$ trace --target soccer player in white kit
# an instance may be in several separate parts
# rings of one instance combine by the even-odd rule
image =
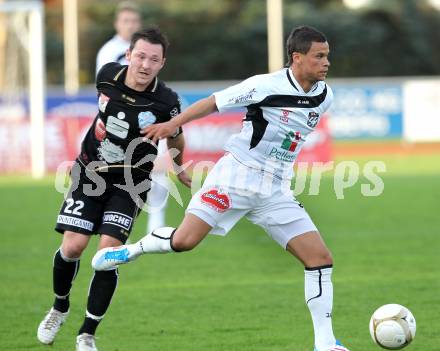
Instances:
[[[96,73],[98,73],[102,66],[110,62],[117,62],[124,65],[128,64],[126,57],[126,52],[130,45],[130,41],[133,34],[137,31],[141,29],[141,19],[139,9],[135,4],[128,1],[124,1],[119,4],[116,10],[115,17],[114,27],[117,33],[99,49],[96,60]]]
[[[330,65],[328,58],[329,48],[326,37],[322,33],[311,27],[304,26],[293,29],[287,41],[288,67],[274,73],[257,75],[197,102],[169,122],[150,126],[144,129],[145,137],[154,141],[167,137],[184,124],[217,111],[222,112],[230,108],[245,107],[247,111],[241,132],[230,137],[225,147],[226,153],[217,163],[209,174],[202,187],[192,198],[182,222],[177,229],[168,227],[156,229],[136,243],[115,248],[108,248],[98,251],[92,262],[94,269],[103,270],[128,262],[145,253],[179,252],[194,249],[209,233],[225,235],[244,216],[261,227],[279,244],[305,265],[305,299],[312,317],[315,339],[315,351],[349,351],[333,336],[332,324],[333,285],[331,280],[333,260],[315,225],[301,204],[288,192],[293,174],[293,165],[307,136],[314,130],[324,112],[330,107],[333,97],[330,87],[324,82]]]
[[[98,52],[96,62],[96,72],[97,74],[104,64],[111,62],[117,62],[123,65],[127,65],[126,52],[129,48],[132,35],[141,28],[141,20],[139,8],[135,3],[128,1],[124,1],[118,4],[115,16],[114,26],[116,33],[111,39],[104,44]],[[165,225],[165,217],[168,195],[169,195],[167,186],[168,182],[167,171],[164,166],[155,167],[152,174],[152,186],[149,192],[146,207],[148,213],[147,226],[147,233],[157,228]],[[164,155],[167,151],[166,141],[160,141],[158,144],[158,155]]]

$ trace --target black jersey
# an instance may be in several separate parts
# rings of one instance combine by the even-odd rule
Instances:
[[[99,111],[83,141],[79,160],[86,165],[93,161],[100,161],[99,169],[105,168],[109,172],[123,173],[124,167],[131,167],[149,173],[153,166],[153,159],[157,153],[157,148],[147,142],[141,142],[142,135],[139,130],[151,124],[165,122],[180,113],[180,103],[177,94],[156,77],[144,92],[139,92],[127,87],[124,83],[128,66],[113,62],[104,65],[98,73],[96,83],[98,94],[98,103]],[[153,155],[147,159],[151,162],[135,165],[147,155]],[[179,128],[175,136],[182,132]]]

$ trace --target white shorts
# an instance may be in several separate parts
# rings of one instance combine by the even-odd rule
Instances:
[[[192,198],[186,212],[193,214],[212,226],[211,234],[226,235],[239,220],[244,216],[254,223],[260,226],[277,242],[285,249],[289,241],[296,236],[312,231],[317,231],[316,227],[308,214],[300,203],[295,199],[290,188],[290,182],[283,181],[259,170],[250,168],[240,163],[230,154],[226,154],[217,163],[208,175],[202,187]]]

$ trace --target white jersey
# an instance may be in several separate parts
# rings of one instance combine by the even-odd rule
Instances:
[[[115,35],[115,36],[104,44],[98,52],[96,62],[96,75],[103,65],[110,62],[117,62],[123,65],[129,64],[125,57],[126,52],[129,47],[130,41],[123,40],[119,35]]]
[[[289,179],[293,177],[293,165],[307,137],[315,128],[324,112],[329,109],[333,98],[333,94],[329,86],[322,81],[317,82],[307,94],[300,86],[289,67],[273,73],[253,76],[238,84],[221,91],[214,93],[217,107],[220,113],[232,108],[246,107],[247,111],[241,132],[230,137],[225,146],[225,150],[229,152],[239,161],[249,167],[261,169],[283,179]]]

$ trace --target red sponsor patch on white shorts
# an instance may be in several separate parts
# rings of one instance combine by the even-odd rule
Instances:
[[[231,207],[231,199],[229,194],[225,193],[218,189],[213,188],[201,194],[201,201],[218,212],[223,213]]]

